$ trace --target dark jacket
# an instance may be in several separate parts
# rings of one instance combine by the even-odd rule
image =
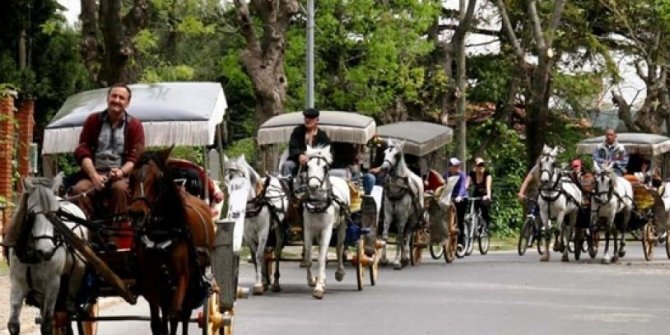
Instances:
[[[79,145],[75,150],[74,154],[77,164],[81,165],[82,160],[87,157],[94,160],[96,150],[100,133],[103,125],[103,120],[107,119],[106,111],[90,114],[84,123],[82,131],[80,135]],[[123,163],[130,161],[135,163],[143,151],[144,147],[145,139],[143,126],[139,120],[124,112],[125,131],[124,150],[122,159]]]
[[[305,141],[306,127],[303,125],[295,127],[290,137],[289,146],[288,159],[289,159],[297,163],[299,155],[306,151],[306,145]],[[317,133],[313,145],[314,147],[321,146],[326,146],[331,144],[330,140],[326,133],[322,129],[317,129]]]

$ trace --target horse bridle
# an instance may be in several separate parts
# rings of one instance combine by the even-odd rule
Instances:
[[[321,178],[314,176],[308,176],[307,182],[308,184],[311,179],[316,179],[319,184],[319,188],[321,188],[325,182],[329,180],[329,170],[330,166],[328,162],[325,157],[319,156],[312,156],[314,157],[310,157],[308,161],[315,160],[319,161],[316,163],[319,164],[319,162],[323,161],[325,165],[325,170],[324,175],[322,180]],[[329,185],[329,189],[333,186]]]
[[[131,199],[130,204],[132,204],[138,201],[144,202],[149,209],[147,214],[144,218],[144,220],[149,220],[150,218],[154,218],[156,217],[152,214],[154,210],[154,205],[161,197],[163,193],[163,189],[159,186],[156,197],[153,202],[146,196],[144,184],[146,177],[148,166],[148,162],[140,167],[138,179],[140,191],[140,195]],[[157,178],[159,179],[163,178],[163,172],[159,171]]]
[[[599,192],[599,187],[598,178],[603,178],[605,174],[610,174],[610,172],[599,172],[596,178],[595,189],[593,193],[596,202],[600,205],[608,204],[606,203],[610,202],[613,196],[614,186],[614,180],[611,175],[608,176],[609,180],[608,185],[609,183],[609,188],[607,192]],[[600,197],[605,194],[607,194],[607,199],[603,201]]]
[[[64,242],[56,232],[54,229],[54,234],[50,236],[48,235],[29,235],[34,245],[38,240],[50,240],[54,243],[54,248],[47,254],[42,255],[41,260],[47,261],[51,259],[58,249],[62,246]],[[45,217],[45,219],[50,221],[50,217],[53,212],[35,211],[30,211],[25,214],[25,222],[30,222],[30,224],[25,226],[25,229],[33,229],[34,227],[35,221],[38,215],[41,215]]]

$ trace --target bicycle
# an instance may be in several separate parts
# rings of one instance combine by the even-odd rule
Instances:
[[[529,212],[526,216],[526,218],[520,232],[519,237],[517,248],[519,256],[523,256],[528,248],[532,247],[534,242],[537,241],[537,249],[539,254],[542,255],[543,254],[542,245],[542,241],[544,241],[540,238],[541,230],[537,223],[537,218],[534,213],[536,210],[537,205],[537,201],[533,200],[529,200],[528,203]]]
[[[464,218],[464,244],[462,249],[457,250],[457,257],[462,258],[462,257],[471,255],[474,247],[474,242],[477,238],[479,250],[481,255],[484,255],[488,253],[490,246],[490,237],[488,229],[488,226],[482,216],[481,210],[475,207],[475,202],[478,201],[483,200],[482,197],[473,197],[466,200],[469,202],[469,209]]]

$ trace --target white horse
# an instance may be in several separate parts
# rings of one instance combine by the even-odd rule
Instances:
[[[337,228],[337,238],[336,251],[338,263],[338,268],[336,272],[336,280],[341,281],[345,274],[343,260],[344,243],[346,231],[346,213],[349,209],[350,203],[350,192],[346,180],[329,175],[328,171],[332,161],[330,146],[313,148],[307,145],[306,154],[308,158],[307,167],[307,190],[302,202],[304,227],[303,232],[305,248],[303,261],[306,265],[308,286],[314,286],[312,294],[316,299],[321,299],[325,291],[326,283],[325,271],[327,258],[327,253],[333,231]],[[313,277],[311,268],[312,262],[312,247],[313,239],[320,235],[318,262],[319,271],[317,278]]]
[[[266,255],[271,232],[275,233],[274,258],[275,262],[274,279],[271,289],[276,292],[281,290],[279,283],[279,262],[284,241],[283,226],[284,217],[288,207],[288,197],[278,178],[271,176],[263,178],[247,163],[243,155],[234,160],[225,160],[224,175],[226,185],[236,185],[239,178],[246,180],[250,186],[246,199],[247,203],[245,214],[244,239],[251,251],[256,273],[256,281],[253,287],[253,293],[261,296],[270,284],[270,272]]]
[[[563,175],[563,171],[556,166],[556,157],[562,149],[559,147],[551,148],[545,144],[543,152],[538,161],[538,165],[540,170],[540,193],[538,199],[538,204],[540,212],[540,217],[543,224],[543,230],[546,234],[547,243],[545,243],[545,251],[541,257],[540,261],[548,261],[550,257],[548,245],[549,245],[551,227],[550,220],[558,227],[559,239],[556,249],[562,251],[562,261],[569,262],[569,251],[567,247],[574,232],[576,227],[576,222],[579,210],[582,204],[583,198],[580,187],[572,180],[567,176]]]
[[[68,285],[66,303],[69,310],[74,310],[72,305],[80,288],[85,271],[85,265],[81,257],[70,251],[56,232],[50,220],[52,215],[56,215],[59,210],[65,211],[81,219],[86,219],[85,215],[79,207],[56,196],[55,191],[62,185],[63,174],[61,173],[53,180],[43,178],[23,179],[24,192],[21,197],[21,203],[12,221],[13,229],[17,229],[16,244],[9,251],[10,291],[10,317],[7,325],[11,335],[20,334],[20,323],[19,318],[24,300],[40,308],[41,322],[41,334],[52,334],[53,328],[54,312],[61,285]],[[82,240],[87,240],[87,229],[72,222],[64,222]],[[61,282],[63,277],[68,282]]]
[[[410,170],[406,164],[402,150],[404,143],[395,142],[389,139],[387,148],[384,152],[384,161],[381,167],[389,172],[384,188],[384,222],[382,240],[387,241],[391,222],[395,221],[397,229],[396,240],[396,254],[393,264],[395,270],[400,270],[408,263],[410,255],[409,250],[409,243],[411,238],[411,228],[415,227],[422,218],[424,206],[424,185],[422,179]],[[382,251],[382,261],[386,260],[386,244]],[[411,220],[410,225],[406,227],[407,221]]]
[[[600,219],[604,219],[606,223],[606,241],[605,250],[603,258],[603,263],[615,262],[624,255],[624,236],[631,214],[633,207],[633,193],[632,186],[628,180],[615,174],[612,164],[599,167],[596,163],[594,167],[596,182],[591,204],[592,224],[597,224]],[[621,212],[623,221],[621,227],[621,245],[619,248],[618,230],[615,224],[615,216]],[[613,234],[614,246],[613,256],[611,258],[608,252],[610,234]]]

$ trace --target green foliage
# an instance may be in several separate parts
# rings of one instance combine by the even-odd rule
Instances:
[[[246,138],[234,142],[224,151],[225,155],[230,158],[237,157],[241,155],[245,155],[246,161],[253,165],[253,159],[255,156],[255,146],[253,138]]]
[[[509,223],[524,217],[521,205],[517,199],[518,190],[526,174],[525,153],[525,146],[519,134],[513,129],[508,128],[504,123],[494,123],[491,119],[482,124],[468,128],[468,148],[478,148],[483,139],[492,136],[492,132],[495,131],[497,140],[487,147],[485,158],[488,163],[488,169],[493,179],[493,202],[491,215],[494,219],[490,230],[497,236],[510,236],[518,227],[509,226]]]

